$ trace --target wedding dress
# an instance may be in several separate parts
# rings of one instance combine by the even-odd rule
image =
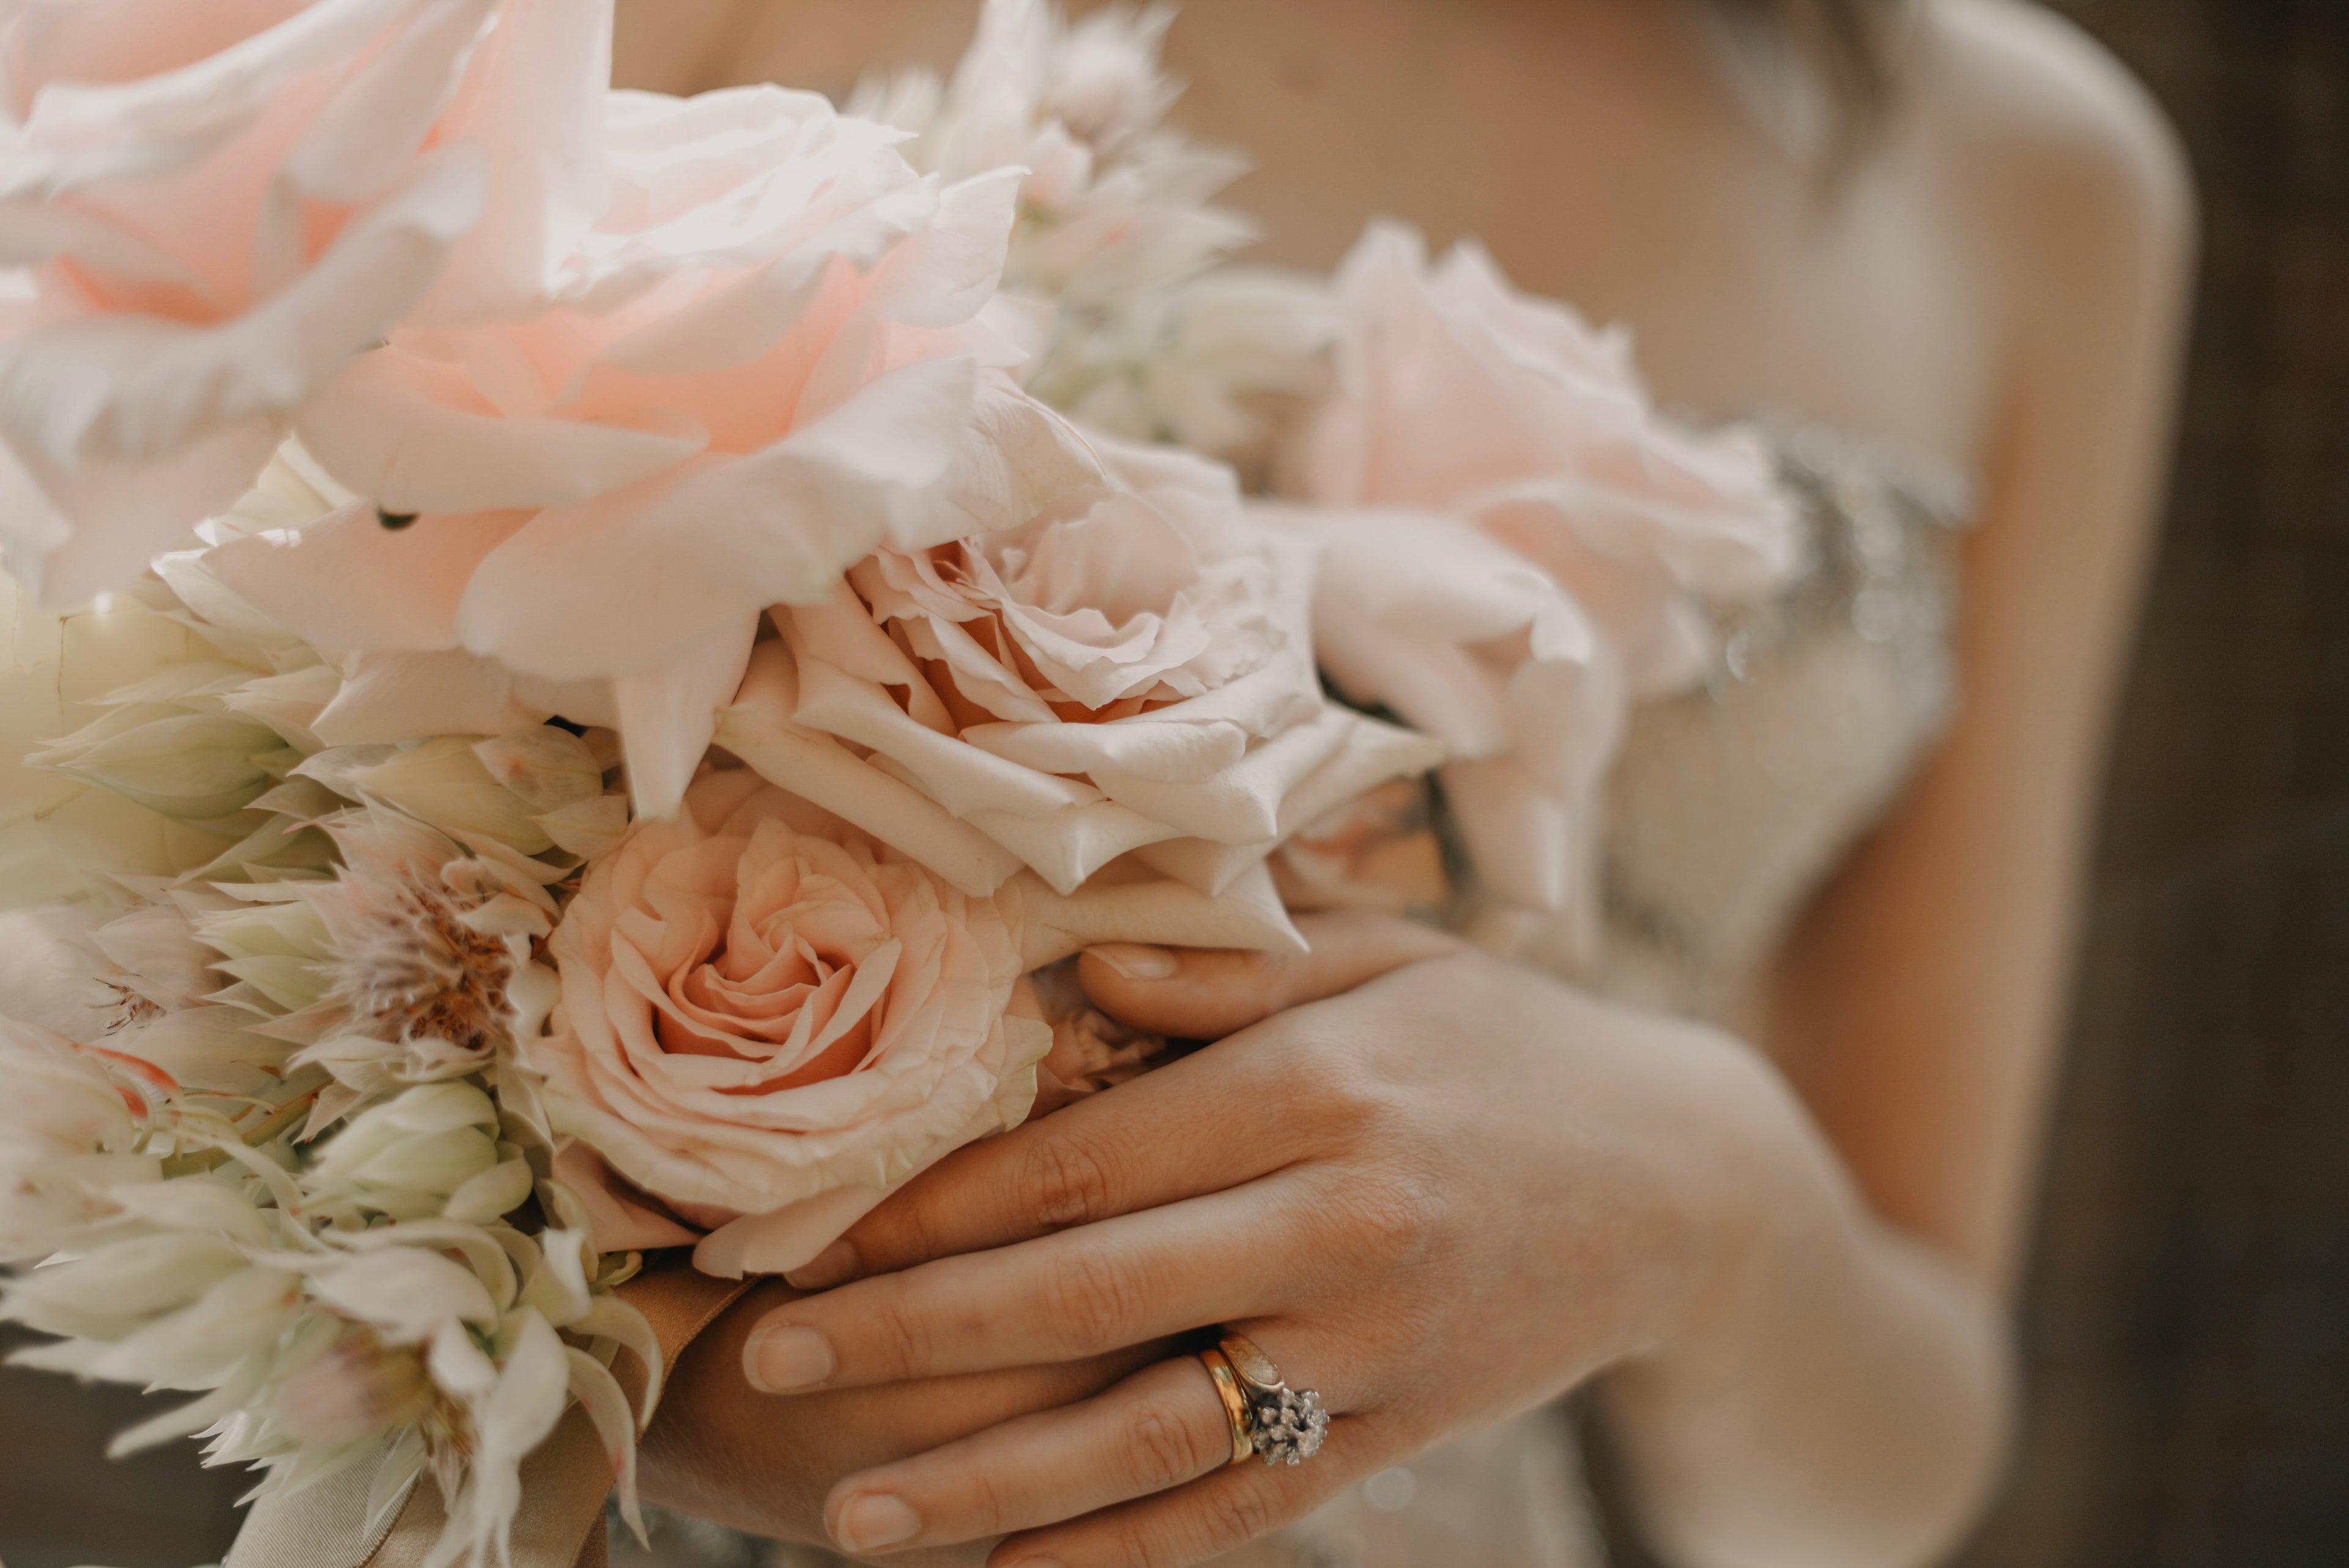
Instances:
[[[1807,533],[1806,569],[1774,599],[1719,616],[1720,654],[1702,690],[1640,710],[1610,777],[1604,853],[1604,929],[1595,963],[1566,929],[1535,935],[1528,957],[1622,1001],[1724,1023],[1809,898],[1889,805],[1945,723],[1957,695],[1952,642],[1957,538],[1973,511],[1968,485],[1955,476],[1815,427],[1774,433],[1784,481],[1797,499]],[[1350,1490],[1302,1522],[1219,1561],[1225,1568],[1595,1568],[1604,1561],[1570,1424],[1555,1406],[1452,1443]],[[750,1568],[741,1544],[687,1527],[656,1533],[663,1568]],[[777,1548],[766,1568],[815,1568],[839,1560],[804,1548]]]

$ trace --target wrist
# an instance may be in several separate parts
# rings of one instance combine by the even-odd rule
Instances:
[[[1840,1165],[1781,1074],[1754,1049],[1729,1036],[1708,1031],[1689,1044],[1687,1104],[1697,1123],[1675,1146],[1695,1155],[1684,1160],[1690,1220],[1676,1301],[1643,1361],[1663,1373],[1683,1368],[1691,1376],[1752,1366],[1754,1355],[1861,1265],[1868,1220]]]

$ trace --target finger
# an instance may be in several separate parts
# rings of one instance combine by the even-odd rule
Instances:
[[[1300,1178],[1281,1177],[997,1250],[946,1259],[901,1272],[874,1277],[774,1309],[754,1330],[744,1351],[744,1372],[753,1386],[770,1394],[846,1387],[1076,1360],[1217,1323],[1269,1314],[1299,1282],[1285,1271],[1233,1267],[1235,1258],[1281,1258],[1304,1250],[1302,1199],[1311,1190]]]
[[[1297,1466],[1270,1466],[1258,1462],[1226,1467],[1184,1487],[1009,1537],[988,1558],[988,1568],[1183,1568],[1232,1552],[1309,1514],[1332,1497],[1392,1461],[1402,1452],[1384,1417],[1375,1412],[1335,1420],[1319,1454]]]
[[[949,1256],[998,1248],[1238,1186],[1280,1169],[1308,1153],[1311,1136],[1306,1119],[1280,1114],[1281,1096],[1248,1054],[1209,1050],[1174,1063],[999,1137],[968,1146],[892,1195],[812,1262],[786,1276],[799,1289],[820,1290]]]
[[[751,1397],[741,1383],[742,1345],[759,1319],[791,1293],[768,1284],[730,1311],[693,1343],[676,1366],[642,1449],[647,1486],[664,1502],[708,1518],[728,1519],[754,1531],[774,1515],[816,1521],[833,1483],[842,1476],[923,1453],[1013,1419],[1093,1397],[1142,1368],[1179,1352],[1174,1342],[1160,1342],[1084,1361],[849,1391],[781,1403]],[[744,1500],[756,1498],[758,1513],[743,1515]]]
[[[1059,1521],[1178,1487],[1232,1463],[1231,1424],[1210,1374],[1195,1355],[1184,1355],[1148,1366],[1098,1397],[1070,1407],[1017,1419],[916,1458],[844,1479],[833,1491],[824,1512],[827,1527],[843,1550],[857,1552],[958,1543]]]
[[[1090,950],[1081,960],[1080,981],[1094,1006],[1131,1027],[1180,1038],[1218,1040],[1295,1006],[1336,996],[1396,969],[1461,950],[1458,938],[1394,917],[1358,911],[1299,916],[1296,923],[1313,950],[1299,955],[1224,950],[1202,951],[1118,944]]]

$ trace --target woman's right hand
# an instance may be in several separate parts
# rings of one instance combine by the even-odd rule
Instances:
[[[892,1384],[779,1401],[753,1392],[743,1377],[743,1346],[751,1329],[770,1312],[806,1294],[772,1280],[753,1289],[698,1337],[678,1362],[641,1452],[641,1486],[646,1501],[767,1537],[833,1548],[823,1522],[823,1503],[833,1484],[847,1475],[919,1454],[1023,1415],[1063,1407],[1098,1395],[1139,1368],[1174,1353],[1172,1345],[1153,1345],[1081,1362]],[[983,1562],[987,1547],[976,1545],[893,1555],[892,1563],[950,1568]]]

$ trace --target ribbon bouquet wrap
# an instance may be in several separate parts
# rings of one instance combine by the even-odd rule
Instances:
[[[1334,282],[1226,265],[1249,229],[1212,200],[1240,165],[1168,131],[1159,14],[1102,13],[1071,28],[1038,0],[992,0],[960,70],[872,84],[848,107],[771,85],[681,99],[610,88],[610,0],[29,0],[0,18],[0,1315],[37,1333],[25,1364],[183,1395],[118,1447],[202,1438],[208,1461],[257,1472],[235,1568],[600,1563],[606,1496],[639,1531],[634,1458],[668,1367],[753,1279],[797,1267],[951,1151],[1145,1070],[1160,1049],[1088,1008],[1070,961],[1097,942],[1302,951],[1292,910],[1362,906],[1464,922],[1501,946],[1532,921],[1588,919],[1597,791],[1630,702],[1700,677],[1705,603],[1764,594],[1795,563],[1792,519],[1757,441],[1679,430],[1652,412],[1620,338],[1513,291],[1476,250],[1432,264],[1408,231],[1377,227]]]

